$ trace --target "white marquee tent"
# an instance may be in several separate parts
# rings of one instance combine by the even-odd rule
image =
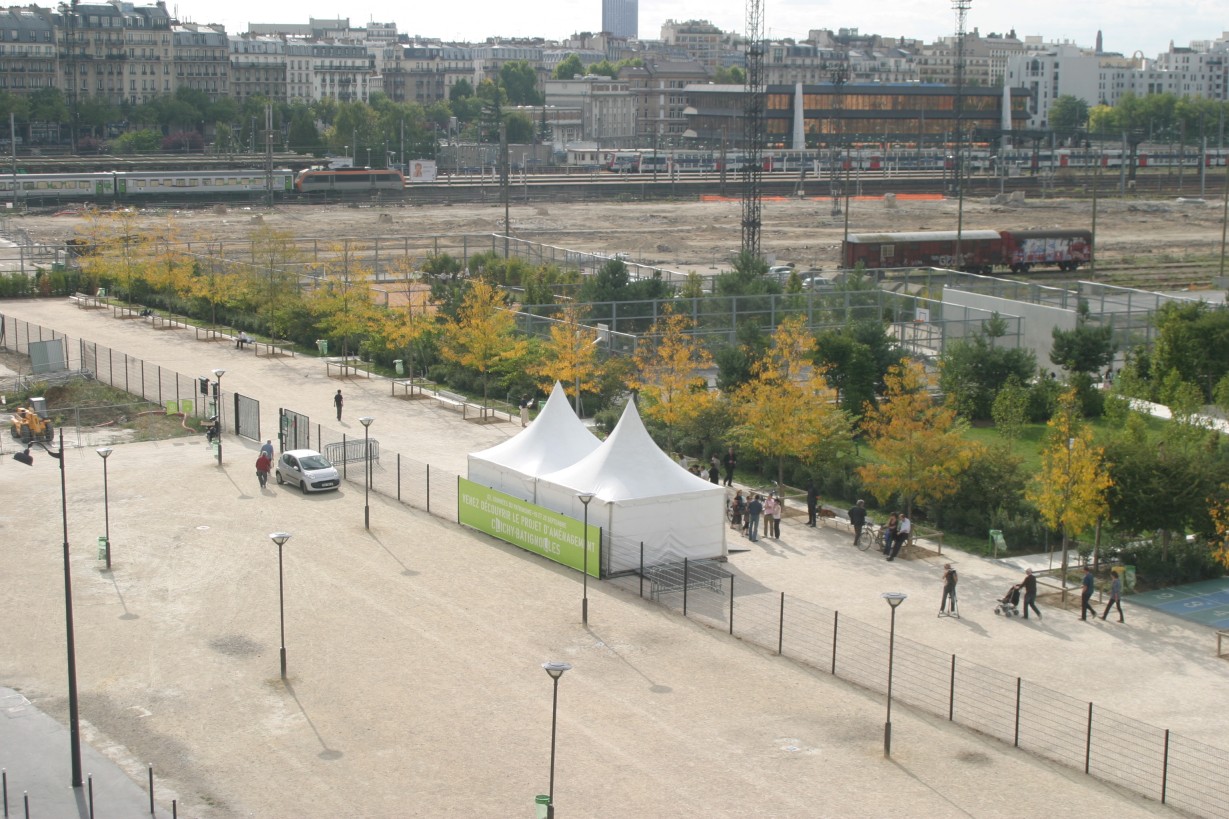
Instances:
[[[524,430],[515,436],[495,446],[468,456],[468,479],[474,482],[535,504],[537,479],[541,475],[570,466],[599,447],[601,441],[583,425],[572,409],[561,385],[557,381],[551,394],[536,419]]]
[[[581,520],[586,509],[577,494],[593,493],[588,512],[588,521],[603,528],[611,545],[608,569],[615,572],[636,567],[640,558],[640,545],[643,541],[645,565],[719,557],[725,555],[725,493],[722,488],[688,472],[661,450],[648,434],[633,401],[628,404],[617,427],[606,440],[583,459],[539,478],[536,504]]]

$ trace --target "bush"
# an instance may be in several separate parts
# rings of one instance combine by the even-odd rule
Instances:
[[[172,134],[163,139],[161,143],[162,150],[166,152],[182,152],[189,151],[202,152],[204,145],[203,137],[195,131],[180,131]]]
[[[1188,541],[1183,538],[1172,543],[1162,552],[1162,546],[1157,543],[1137,541],[1111,549],[1110,553],[1119,558],[1122,563],[1135,566],[1137,578],[1150,588],[1157,588],[1221,577],[1225,572],[1225,567],[1215,559],[1209,545],[1202,540]]]
[[[112,144],[113,149],[116,153],[123,154],[153,153],[158,151],[162,138],[157,130],[147,129],[143,130],[126,132],[116,139]]]

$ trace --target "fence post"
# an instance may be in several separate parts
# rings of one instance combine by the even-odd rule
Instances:
[[[129,357],[125,352],[124,357],[125,390],[125,392],[131,393],[130,387],[129,370]]]
[[[141,359],[141,397],[143,400],[146,398],[145,389],[145,363],[144,359]]]
[[[949,721],[953,721],[954,717],[954,697],[955,687],[956,665],[956,655],[953,653],[951,657],[951,664],[949,688],[949,710],[948,717]]]
[[[1170,729],[1165,729],[1164,734],[1164,741],[1163,764],[1161,790],[1160,800],[1162,804],[1166,804],[1167,790],[1168,766]]]
[[[729,634],[732,636],[734,632],[734,613],[735,591],[735,576],[730,576],[730,604],[729,627]]]
[[[401,457],[399,451],[396,456],[396,496],[398,501],[401,502]]]
[[[1090,700],[1088,707],[1088,712],[1086,734],[1086,747],[1084,769],[1084,773],[1088,775],[1090,768],[1091,742],[1092,732],[1093,704]]]
[[[688,595],[689,577],[689,559],[684,557],[683,578],[683,617],[687,616]]]
[[[639,551],[639,596],[642,600],[643,598],[644,566],[644,542],[640,540]]]
[[[778,656],[783,655],[783,629],[785,598],[785,592],[781,592],[780,597],[779,616],[778,639]]]
[[[426,511],[430,514],[430,465],[426,463]]]
[[[343,440],[342,457],[343,464],[342,477],[344,479],[348,479],[348,469],[347,471],[348,458],[347,435],[343,432],[342,436]]]
[[[1017,676],[1015,716],[1015,720],[1013,746],[1019,748],[1020,721],[1021,701],[1022,678]]]
[[[150,813],[151,815],[155,814],[154,780],[153,773],[153,765],[149,763],[148,768],[149,794],[150,794]]]
[[[831,669],[831,674],[835,677],[836,670],[837,648],[837,638],[839,619],[839,611],[834,611],[833,624],[833,639],[832,646]]]

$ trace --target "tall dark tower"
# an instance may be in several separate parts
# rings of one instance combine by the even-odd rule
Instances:
[[[1098,56],[1103,53],[1103,35],[1101,30],[1098,30],[1096,37],[1095,46],[1095,52]]]
[[[746,64],[744,94],[744,138],[742,172],[743,182],[742,205],[742,252],[752,259],[760,259],[760,236],[761,232],[763,152],[765,137],[764,109],[765,105],[764,54],[765,49],[762,0],[747,0],[746,15]]]
[[[638,0],[602,0],[602,31],[616,36],[634,39],[638,38]]]
[[[963,191],[962,169],[964,82],[965,84],[965,43],[967,16],[972,0],[953,0],[952,8],[957,12],[957,45],[955,67],[955,146],[953,176],[954,189],[958,199],[958,216],[954,268],[960,270],[962,263]]]

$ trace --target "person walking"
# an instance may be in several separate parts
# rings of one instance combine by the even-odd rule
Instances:
[[[1087,621],[1087,612],[1092,612],[1094,621],[1097,617],[1095,609],[1091,604],[1090,601],[1094,591],[1094,578],[1092,568],[1086,565],[1084,572],[1085,572],[1081,582],[1083,588],[1081,598],[1081,614],[1080,619]]]
[[[735,452],[733,446],[730,446],[726,454],[723,459],[723,464],[725,468],[724,485],[728,487],[732,486],[732,483],[736,461]]]
[[[764,507],[758,494],[751,495],[751,499],[748,505],[748,524],[747,528],[748,534],[748,539],[753,542],[758,541],[758,530],[760,517]]]
[[[893,541],[892,548],[887,560],[893,561],[908,540],[911,533],[911,523],[907,514],[903,512],[898,514],[897,528]]]
[[[1119,623],[1125,623],[1120,601],[1122,586],[1121,574],[1116,571],[1112,573],[1113,577],[1110,592],[1110,598],[1101,617],[1105,621],[1112,607],[1116,607],[1119,615]]]
[[[337,420],[341,422],[342,416],[342,410],[344,401],[341,389],[338,389],[333,399],[333,403],[335,404]]]
[[[813,527],[817,526],[818,492],[813,478],[808,482],[806,492],[807,492],[806,499],[808,515],[808,521],[807,525]]]
[[[1021,584],[1024,591],[1023,619],[1029,619],[1029,613],[1030,607],[1040,621],[1042,615],[1036,605],[1037,589],[1037,580],[1031,569],[1026,569],[1026,575]]]
[[[262,489],[266,487],[269,473],[271,466],[271,460],[262,449],[256,462],[256,468],[259,484]]]
[[[854,531],[854,543],[855,547],[859,545],[866,520],[865,500],[859,499],[854,506],[849,509],[847,514]]]
[[[708,478],[711,483],[715,485],[719,485],[719,467],[715,464],[711,464],[708,470]]]
[[[945,615],[945,608],[948,608],[947,614],[950,616],[956,614],[956,588],[958,580],[957,573],[952,564],[949,563],[944,565],[943,584],[943,591],[939,613],[940,617]]]
[[[266,441],[260,450],[261,453],[267,455],[271,463],[274,457],[274,448],[270,439]]]

